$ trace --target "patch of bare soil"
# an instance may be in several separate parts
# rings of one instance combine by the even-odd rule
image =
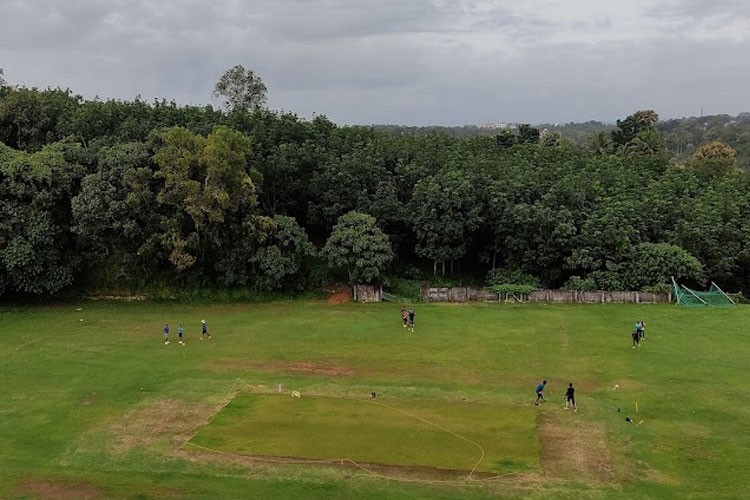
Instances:
[[[133,411],[126,415],[111,426],[110,430],[115,437],[113,448],[114,453],[123,453],[137,446],[148,446],[161,437],[172,438],[175,445],[180,445],[188,438],[188,434],[213,414],[211,406],[190,406],[171,400],[157,400],[147,406]]]
[[[81,400],[81,404],[84,406],[89,406],[93,404],[97,399],[97,393],[95,392],[88,392]]]
[[[324,365],[308,362],[297,362],[293,363],[285,363],[283,367],[280,367],[285,371],[290,371],[296,373],[314,374],[318,375],[335,376],[351,376],[356,372],[351,368],[342,366]]]
[[[327,301],[328,304],[340,304],[347,303],[352,301],[352,296],[351,292],[348,288],[343,290],[339,290],[329,294]]]
[[[540,460],[542,469],[545,475],[560,478],[569,478],[573,477],[603,483],[611,483],[615,481],[615,474],[613,470],[612,459],[607,447],[606,433],[604,424],[575,419],[574,415],[552,415],[548,414],[540,416],[539,435],[541,446]],[[562,417],[573,417],[568,420]]]
[[[272,373],[295,373],[300,374],[341,377],[345,377],[357,375],[363,375],[364,372],[350,367],[338,365],[327,365],[309,362],[294,362],[274,361],[262,363],[240,359],[223,359],[210,362],[204,366],[211,371],[226,371],[249,370]]]
[[[135,302],[145,301],[147,297],[143,295],[89,295],[87,299],[94,301],[100,300],[107,301],[114,301]]]
[[[60,480],[54,480],[47,479],[43,480],[28,480],[20,484],[15,493],[22,497],[28,497],[46,500],[96,500],[105,498],[102,492],[95,486],[89,483]]]

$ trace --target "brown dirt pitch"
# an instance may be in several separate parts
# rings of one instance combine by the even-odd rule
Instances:
[[[559,416],[543,415],[539,422],[539,435],[542,446],[540,459],[543,471],[545,475],[558,478],[577,477],[599,483],[614,483],[617,479],[612,464],[612,458],[607,447],[606,433],[603,425],[580,421],[562,417],[567,416],[573,417],[574,413],[570,410],[570,415]]]
[[[20,484],[17,489],[16,493],[22,497],[26,497],[37,498],[47,500],[96,500],[105,498],[102,491],[93,485],[83,482],[76,482],[64,480],[36,479],[28,479]]]

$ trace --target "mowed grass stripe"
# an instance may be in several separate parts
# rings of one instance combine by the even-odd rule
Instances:
[[[487,472],[503,472],[538,469],[539,451],[535,425],[536,414],[532,407],[503,407],[475,404],[451,404],[422,401],[372,401],[318,396],[295,398],[284,395],[251,394],[241,393],[189,442],[211,450],[229,453],[329,461],[350,460],[354,462],[407,467],[425,467],[451,470]]]

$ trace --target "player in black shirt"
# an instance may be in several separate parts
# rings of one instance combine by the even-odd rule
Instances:
[[[565,409],[572,407],[576,413],[577,409],[575,399],[575,389],[572,383],[570,383],[566,391],[565,400]]]

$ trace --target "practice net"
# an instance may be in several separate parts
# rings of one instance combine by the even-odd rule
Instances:
[[[715,284],[712,282],[708,291],[699,291],[693,290],[683,285],[678,285],[676,281],[672,278],[674,293],[677,304],[682,306],[691,307],[723,307],[735,305],[734,301]]]

